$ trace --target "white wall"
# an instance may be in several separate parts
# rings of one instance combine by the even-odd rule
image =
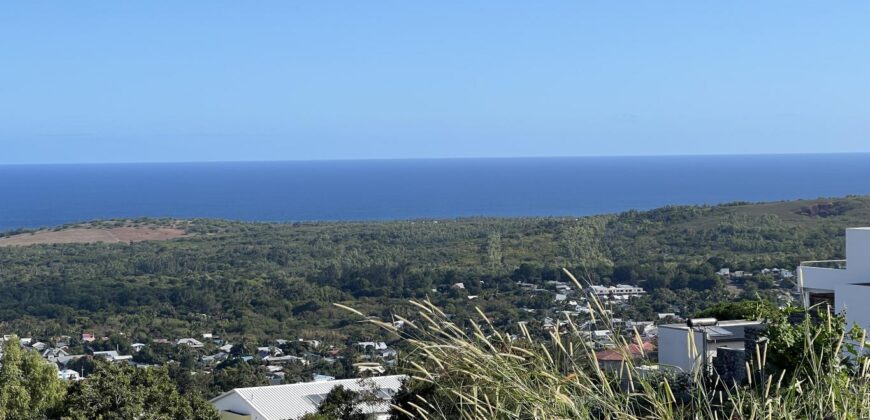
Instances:
[[[237,394],[233,393],[212,403],[215,408],[220,412],[229,411],[236,413],[249,415],[251,420],[268,420],[258,415],[251,407],[247,401]],[[234,416],[222,414],[222,419],[232,419]]]
[[[865,277],[870,274],[870,228],[851,228],[846,230],[846,239],[847,269],[852,276],[865,276],[864,282],[870,282],[870,278]]]
[[[690,340],[690,330],[686,328],[663,326],[659,326],[658,331],[658,342],[659,364],[679,367],[685,372],[692,372],[695,366],[695,362],[700,360],[700,354],[703,350],[703,335],[699,333],[692,331],[694,338],[694,347]]]
[[[849,324],[856,323],[863,328],[870,328],[870,286],[865,286],[855,283],[870,283],[870,228],[851,228],[846,230],[846,252],[847,256],[846,269],[836,269],[812,267],[800,267],[800,274],[805,292],[814,291],[806,289],[825,290],[830,290],[834,292],[835,307],[836,311],[845,311]]]

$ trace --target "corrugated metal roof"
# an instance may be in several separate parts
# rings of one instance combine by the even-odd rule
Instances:
[[[381,390],[388,391],[375,393],[383,397],[395,393],[401,386],[402,381],[406,379],[406,375],[393,375],[360,379],[351,379],[322,382],[315,382],[244,388],[237,388],[212,399],[211,404],[235,393],[246,401],[251,408],[266,418],[275,420],[296,418],[308,413],[316,412],[319,401],[335,387],[341,385],[350,390],[357,391],[368,389],[376,391]],[[388,402],[364,410],[370,413],[385,412],[389,410]]]

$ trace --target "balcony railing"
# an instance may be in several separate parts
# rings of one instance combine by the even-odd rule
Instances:
[[[842,270],[846,269],[847,260],[820,260],[816,261],[804,261],[800,263],[800,267],[826,268],[829,269],[838,269]]]

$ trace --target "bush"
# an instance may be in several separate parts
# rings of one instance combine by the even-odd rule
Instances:
[[[410,361],[407,370],[412,379],[395,403],[394,417],[479,419],[484,418],[625,418],[693,419],[698,418],[766,418],[789,419],[825,418],[870,418],[870,385],[865,381],[867,364],[852,370],[842,369],[840,349],[847,344],[843,318],[835,316],[823,318],[823,322],[802,322],[787,328],[778,322],[788,319],[791,309],[769,316],[774,322],[769,330],[769,356],[776,359],[788,352],[797,358],[776,360],[778,377],[769,370],[764,352],[758,354],[748,385],[730,387],[715,378],[708,382],[697,376],[666,374],[648,375],[629,358],[614,374],[600,369],[592,347],[579,338],[578,329],[568,317],[568,333],[553,332],[548,341],[535,340],[522,325],[522,334],[515,340],[493,326],[481,311],[477,320],[469,320],[469,329],[458,326],[430,301],[414,302],[419,310],[419,322],[406,319],[402,332],[417,358]],[[609,325],[606,313],[594,296],[588,296],[598,318]],[[627,350],[629,343],[614,333],[619,351]],[[390,323],[371,321],[384,328],[396,332]],[[864,351],[862,342],[852,343],[856,352]]]

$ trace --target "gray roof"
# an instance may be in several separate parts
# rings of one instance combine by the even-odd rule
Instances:
[[[351,379],[322,382],[313,382],[244,388],[237,388],[223,394],[211,400],[210,403],[220,410],[221,406],[221,400],[232,397],[241,399],[252,411],[240,414],[258,415],[262,418],[275,420],[297,418],[306,414],[316,412],[318,405],[329,392],[336,386],[341,385],[350,390],[357,391],[368,389],[365,385],[372,384],[377,395],[387,400],[398,390],[406,376],[402,375],[394,375],[362,379]],[[364,411],[371,413],[386,413],[389,409],[388,401]]]

